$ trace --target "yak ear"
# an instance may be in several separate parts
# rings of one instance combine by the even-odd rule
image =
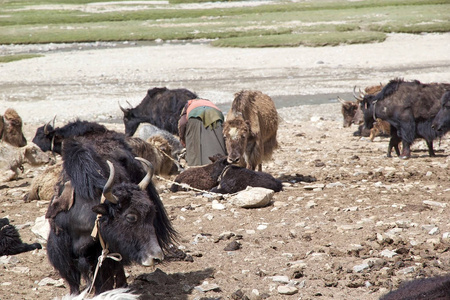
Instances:
[[[100,204],[98,205],[94,205],[96,206],[92,207],[92,211],[98,214],[103,215],[108,215],[108,209],[106,205],[107,204]]]

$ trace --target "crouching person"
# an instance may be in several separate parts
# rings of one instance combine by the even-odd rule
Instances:
[[[226,155],[222,126],[224,119],[223,113],[211,101],[203,99],[193,99],[188,101],[182,111],[178,126],[179,135],[181,143],[186,147],[186,161],[189,166],[197,166],[209,164],[209,157],[219,154]]]

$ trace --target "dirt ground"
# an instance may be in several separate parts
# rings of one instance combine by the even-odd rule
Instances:
[[[376,299],[404,281],[448,273],[450,269],[450,230],[448,201],[450,197],[450,135],[435,143],[436,157],[428,158],[425,142],[419,140],[412,147],[412,159],[386,158],[387,138],[378,136],[372,143],[368,139],[352,136],[357,127],[343,128],[339,103],[279,108],[283,120],[278,131],[279,147],[272,160],[263,165],[263,170],[284,181],[284,191],[275,194],[269,206],[256,209],[235,208],[225,199],[218,199],[226,207],[220,210],[213,208],[212,198],[191,192],[171,193],[166,181],[154,180],[180,239],[177,247],[187,255],[185,259],[167,260],[154,271],[141,266],[126,267],[129,284],[147,299],[269,299]],[[8,107],[15,107],[24,120],[26,137],[30,142],[37,127],[58,113],[58,125],[76,117],[104,123],[111,128],[123,132],[123,124],[113,122],[121,117],[116,101],[138,103],[149,87],[165,85],[171,88],[183,86],[211,99],[232,99],[232,93],[242,88],[259,89],[271,95],[337,93],[348,93],[355,84],[362,87],[387,81],[402,74],[408,79],[418,79],[425,82],[450,82],[448,40],[450,35],[394,36],[381,44],[344,46],[315,49],[216,49],[201,45],[176,45],[45,52],[45,57],[0,65],[1,113]],[[24,202],[23,197],[28,192],[32,178],[39,175],[45,167],[34,168],[27,166],[18,180],[0,184],[0,217],[7,217],[17,226],[25,243],[41,241],[44,249],[17,255],[0,266],[0,299],[49,299],[69,293],[65,285],[41,285],[44,278],[61,279],[48,262],[44,242],[30,230],[38,217],[44,216],[48,204],[46,200]],[[152,66],[143,61],[141,68],[136,61],[148,54],[156,56]],[[387,54],[400,49],[407,52],[396,60]],[[224,249],[232,242],[241,244],[239,249],[232,251]],[[409,53],[407,49],[424,51],[429,46],[433,53]],[[258,55],[274,57],[265,64],[257,59]],[[297,181],[303,176],[315,178],[314,182]],[[166,59],[164,67],[159,59]]]

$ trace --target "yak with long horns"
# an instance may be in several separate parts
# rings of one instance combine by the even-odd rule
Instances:
[[[145,167],[134,157],[124,135],[110,130],[94,136],[81,136],[64,139],[62,146],[63,170],[53,198],[46,215],[51,225],[47,248],[49,260],[69,285],[71,294],[78,294],[82,278],[91,285],[98,259],[105,251],[118,254],[112,257],[121,257],[120,262],[106,257],[99,269],[93,284],[96,294],[115,288],[127,286],[123,265],[134,263],[150,266],[163,259],[164,253],[177,236],[171,224],[160,198],[151,181],[152,171],[151,164],[144,160]],[[97,227],[98,235],[93,234],[93,227]],[[94,226],[98,215],[98,224]],[[106,200],[101,202],[103,196]]]

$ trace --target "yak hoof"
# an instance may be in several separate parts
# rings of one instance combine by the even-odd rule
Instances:
[[[399,156],[399,158],[405,160],[410,158],[410,156],[408,156],[402,155],[404,156]]]

